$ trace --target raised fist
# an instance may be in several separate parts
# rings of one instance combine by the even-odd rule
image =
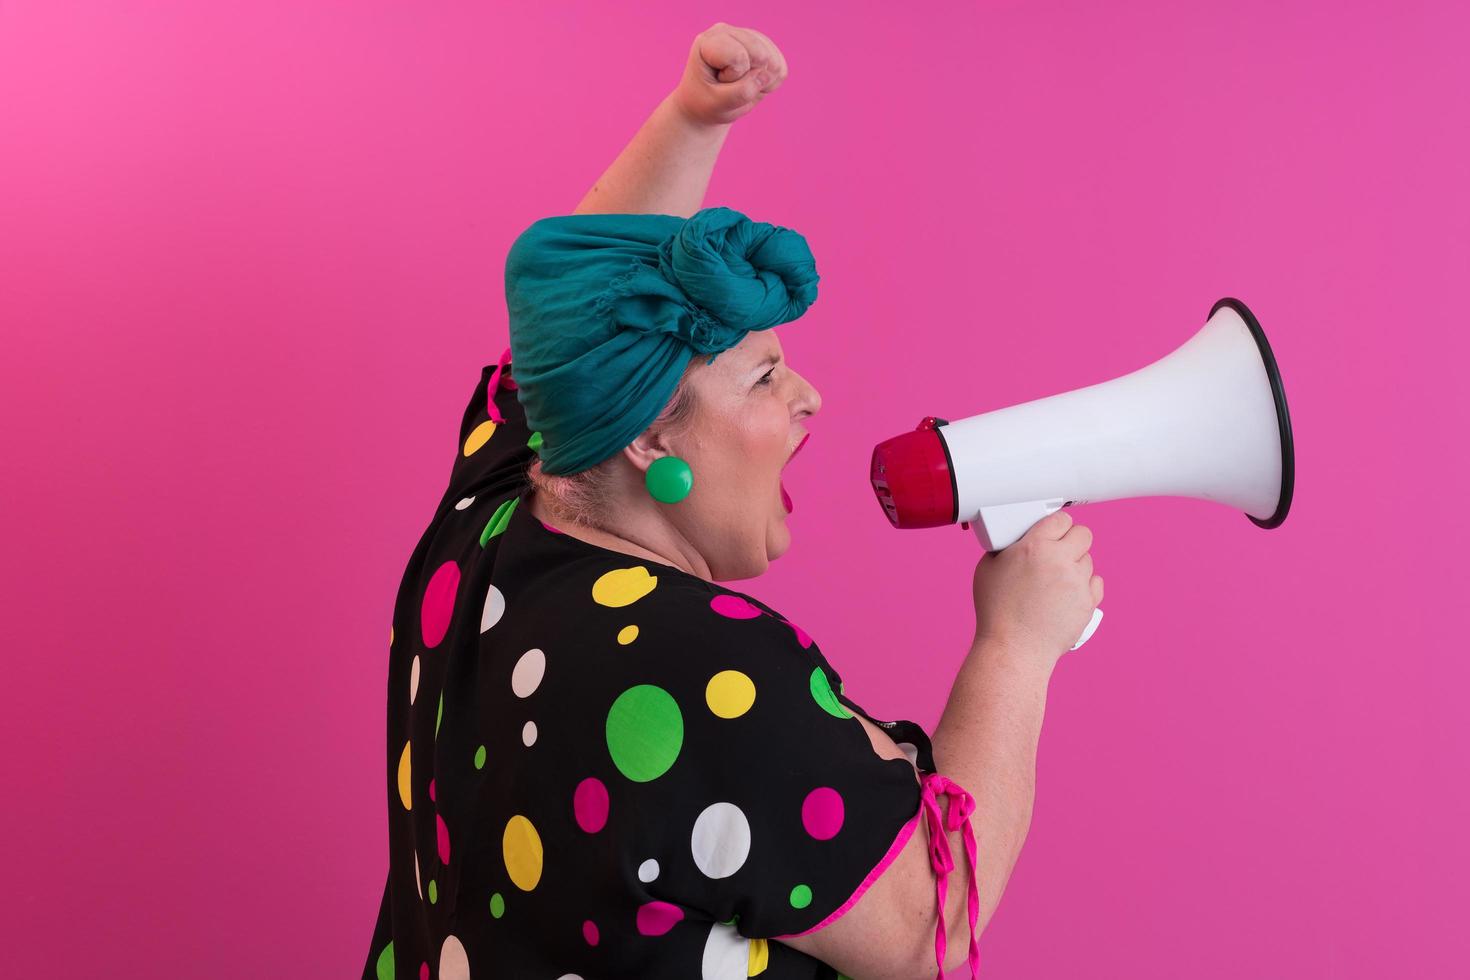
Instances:
[[[749,112],[766,95],[777,88],[787,76],[787,61],[774,43],[760,32],[719,22],[695,37],[683,75],[672,97],[677,106],[693,121],[711,125],[728,124]]]

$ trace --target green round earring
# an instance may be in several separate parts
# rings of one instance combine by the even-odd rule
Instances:
[[[692,472],[687,462],[676,456],[667,456],[656,459],[649,467],[645,475],[646,488],[652,497],[663,503],[676,503],[684,499],[692,489]]]

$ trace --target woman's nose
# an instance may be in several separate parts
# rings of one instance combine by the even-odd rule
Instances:
[[[821,396],[817,389],[803,378],[802,382],[803,390],[802,396],[798,403],[798,413],[809,416],[817,414],[820,410],[822,403]]]
[[[809,385],[810,392],[809,401],[809,415],[815,415],[820,411],[822,403],[821,395],[815,387]]]

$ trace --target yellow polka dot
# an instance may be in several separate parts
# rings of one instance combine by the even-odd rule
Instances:
[[[390,648],[393,642],[394,636],[394,631],[392,626],[390,624]]]
[[[713,676],[708,683],[706,691],[706,700],[711,711],[722,718],[733,718],[741,716],[750,709],[755,698],[756,691],[752,680],[742,672],[734,670],[725,670]]]
[[[639,633],[639,627],[636,625],[628,625],[619,631],[616,639],[619,644],[626,645],[634,641],[637,637]]]
[[[515,815],[508,821],[503,836],[503,855],[508,874],[514,884],[524,891],[531,891],[536,887],[541,876],[543,864],[543,852],[541,839],[533,824],[523,815]]]
[[[411,766],[410,759],[411,741],[405,744],[398,767],[397,779],[400,798],[405,809],[411,809]]]
[[[497,427],[497,423],[488,420],[479,424],[466,439],[463,449],[463,455],[468,457],[478,450],[490,439]]]
[[[748,953],[748,966],[747,977],[755,977],[767,969],[769,956],[768,941],[762,937],[750,941]]]
[[[615,607],[626,606],[637,601],[653,591],[657,584],[657,578],[651,575],[645,566],[636,566],[631,568],[615,569],[600,576],[593,585],[592,594],[594,601],[604,606]]]

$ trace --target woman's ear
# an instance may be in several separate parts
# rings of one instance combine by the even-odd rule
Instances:
[[[671,454],[657,437],[651,438],[646,431],[633,439],[635,440],[623,449],[624,456],[640,475],[646,475],[648,469],[656,459]]]

